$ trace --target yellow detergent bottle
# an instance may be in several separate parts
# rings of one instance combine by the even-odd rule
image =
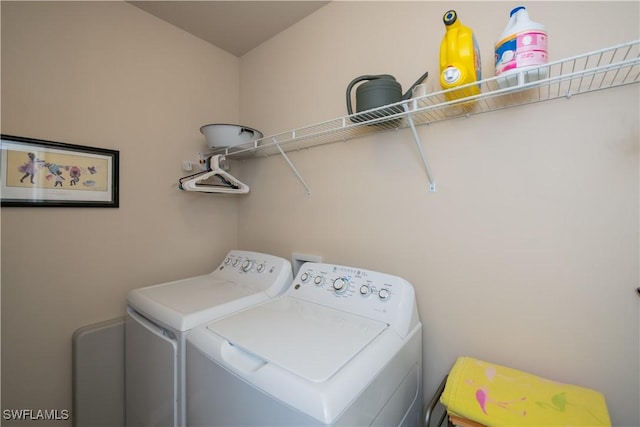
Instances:
[[[472,30],[460,22],[455,10],[449,10],[443,16],[446,32],[441,44],[440,55],[440,84],[443,89],[448,89],[472,83],[481,80],[481,60],[477,42]],[[480,94],[480,85],[472,85],[455,91],[447,92],[445,96],[447,101]]]

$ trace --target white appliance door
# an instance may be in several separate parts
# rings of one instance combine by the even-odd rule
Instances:
[[[209,324],[207,329],[226,339],[230,344],[312,382],[321,383],[329,379],[389,326],[385,323],[294,298],[283,297],[224,318]]]
[[[125,339],[126,363],[125,369],[126,375],[126,390],[125,394],[126,408],[126,427],[144,427],[177,426],[177,353],[178,343],[176,337],[129,309],[127,314]]]

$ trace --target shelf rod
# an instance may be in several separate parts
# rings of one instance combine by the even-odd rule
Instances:
[[[436,189],[436,184],[431,172],[430,167],[425,154],[422,147],[421,141],[417,132],[413,119],[412,114],[409,113],[409,107],[407,102],[403,106],[407,114],[407,118],[411,129],[420,155],[424,164],[428,179],[430,183],[430,191],[435,193]],[[414,105],[416,102],[414,99]]]
[[[273,138],[274,145],[277,147],[280,153],[286,161],[297,177],[301,182],[304,187],[305,187],[307,195],[309,196],[311,195],[311,191],[309,187],[297,169],[290,160],[289,158],[280,146],[280,144],[275,140],[277,139]]]

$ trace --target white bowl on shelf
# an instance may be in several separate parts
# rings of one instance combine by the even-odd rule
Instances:
[[[200,130],[204,135],[207,141],[209,148],[218,148],[233,147],[257,140],[263,137],[263,134],[258,130],[245,126],[233,124],[209,124],[201,127]]]

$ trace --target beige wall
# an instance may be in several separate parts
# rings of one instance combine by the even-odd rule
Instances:
[[[198,152],[207,150],[199,126],[213,122],[237,122],[239,113],[239,59],[179,30],[124,2],[2,2],[2,133],[120,150],[120,209],[54,209],[2,208],[2,408],[71,409],[71,335],[80,326],[124,315],[125,293],[132,288],[208,272],[228,250],[236,246],[237,198],[178,191],[177,179],[187,173],[181,170],[182,160],[195,159]]]
[[[294,251],[322,255],[325,261],[379,270],[402,276],[415,285],[424,329],[424,398],[428,398],[458,355],[469,355],[605,392],[614,425],[638,425],[639,377],[638,297],[633,293],[639,282],[639,88],[635,85],[420,128],[419,132],[438,184],[438,192],[429,193],[427,179],[409,130],[294,152],[290,157],[313,191],[310,197],[281,157],[246,161],[241,175],[252,187],[252,195],[239,201],[239,244],[286,255]],[[346,115],[344,90],[351,79],[362,74],[390,73],[406,88],[425,70],[432,72],[427,84],[431,91],[437,85],[439,44],[444,32],[441,18],[452,2],[334,2],[246,55],[241,60],[241,121],[272,134]],[[638,2],[527,2],[532,19],[545,23],[549,31],[551,61],[639,38],[639,6]],[[516,2],[454,2],[461,20],[475,30],[481,50],[484,75],[492,75],[493,43],[506,24],[509,12]]]

